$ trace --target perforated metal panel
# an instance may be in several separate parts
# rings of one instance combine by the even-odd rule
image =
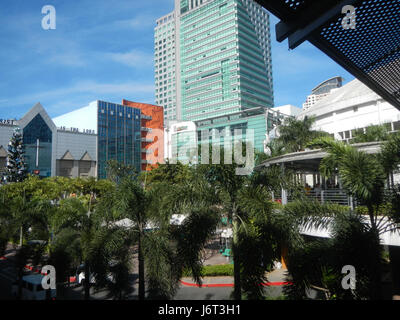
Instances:
[[[300,9],[304,6],[307,1],[303,0],[285,0],[285,4],[286,4],[288,8],[295,11]]]
[[[382,97],[400,110],[400,0],[367,0],[351,1],[307,0],[299,1],[293,0],[257,1],[283,21],[279,24],[286,25],[286,32],[285,37],[289,37],[289,43],[293,35],[299,39],[299,33],[303,32],[301,40],[308,40],[320,49]],[[351,4],[355,7],[356,29],[345,29],[342,25],[343,15],[341,11],[342,6]],[[313,16],[313,8],[319,9],[319,17]],[[315,22],[321,17],[326,16],[326,20]]]
[[[400,102],[400,1],[391,1],[374,0],[370,1],[362,1],[361,5],[356,7],[356,28],[345,30],[342,25],[342,17],[319,29],[319,33],[323,40],[329,43],[333,48],[341,53],[376,84],[381,86],[390,94]]]

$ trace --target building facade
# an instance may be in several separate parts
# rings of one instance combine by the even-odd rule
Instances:
[[[155,105],[134,102],[126,100],[122,100],[123,105],[135,108],[141,110],[141,171],[148,171],[155,167],[159,163],[163,163],[164,157],[164,116],[162,107]]]
[[[18,127],[22,130],[24,149],[24,159],[29,173],[44,177],[57,176],[72,177],[96,177],[100,179],[106,178],[106,165],[108,160],[114,160],[134,167],[139,172],[151,169],[156,163],[163,163],[164,157],[164,138],[163,111],[162,107],[123,100],[123,104],[119,104],[102,101],[94,101],[87,106],[61,116],[51,119],[41,104],[36,104],[21,120],[0,120],[0,171],[6,167],[8,145],[15,129]]]
[[[270,140],[270,132],[283,123],[285,119],[296,116],[302,110],[296,107],[288,105],[281,107],[267,109],[261,108],[250,109],[244,112],[239,112],[225,116],[216,117],[200,121],[192,121],[176,122],[167,127],[165,133],[165,158],[170,160],[175,159],[182,161],[194,161],[199,154],[196,148],[203,143],[215,144],[223,148],[226,138],[229,138],[232,146],[239,141],[248,142],[252,144],[254,148],[261,152],[266,150],[266,145]],[[251,136],[247,136],[248,130],[252,130]]]
[[[164,110],[164,116],[165,120],[175,120],[177,117],[177,108],[179,100],[177,81],[178,75],[179,73],[177,59],[179,47],[177,47],[177,21],[175,12],[173,12],[157,20],[155,31],[155,41],[154,46],[155,54],[154,58],[155,78],[155,101],[157,105],[163,106]]]
[[[184,122],[177,122],[170,125],[165,131],[164,138],[165,136],[165,159],[167,159],[171,162],[178,160],[185,163],[196,161],[198,154],[197,149],[198,145],[197,132],[197,128],[195,123],[190,121]]]
[[[306,101],[303,105],[303,110],[307,110],[308,109],[314,105],[319,101],[326,97],[339,88],[342,87],[343,79],[343,78],[338,76],[329,79],[321,83],[316,87],[313,89],[311,95],[308,96]]]
[[[126,165],[130,165],[134,167],[138,173],[141,171],[141,113],[139,109],[134,108],[118,104],[102,101],[98,101],[97,111],[98,123],[98,147],[97,151],[98,161],[98,179],[104,179],[107,175],[107,162],[110,160],[115,160]]]
[[[163,159],[163,133],[163,111],[162,107],[123,100],[121,104],[102,101],[94,101],[87,106],[56,118],[54,120],[57,125],[61,127],[77,126],[76,130],[89,130],[97,133],[96,149],[97,159],[97,176],[100,180],[106,177],[106,165],[109,160],[115,160],[121,163],[133,166],[137,172],[151,169],[150,164],[162,163]]]
[[[155,30],[155,59],[156,103],[165,107],[165,120],[190,121],[199,121],[236,113],[255,108],[271,108],[273,104],[273,90],[269,18],[268,13],[260,6],[252,0],[208,0],[200,1],[176,0],[174,12],[157,20],[157,26]]]
[[[389,131],[400,131],[400,111],[398,110],[358,80],[355,79],[324,98],[308,109],[303,111],[297,118],[303,119],[306,116],[315,116],[316,121],[313,129],[325,131],[334,135],[335,139],[348,141],[352,139],[356,130],[365,128],[372,125],[386,125]]]
[[[81,177],[96,176],[96,165],[97,161],[96,146],[96,135],[91,131],[84,132],[74,128],[57,128],[55,124],[40,103],[39,103],[26,113],[22,119],[0,124],[0,163],[3,168],[6,164],[7,152],[8,144],[13,134],[14,129],[19,127],[22,132],[25,151],[24,159],[27,167],[28,173],[37,175],[41,177],[59,176],[74,177]]]

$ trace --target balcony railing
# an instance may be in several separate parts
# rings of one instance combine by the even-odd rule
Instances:
[[[347,206],[352,206],[352,199],[344,190],[338,189],[329,189],[325,190],[305,190],[303,194],[307,199],[315,200],[322,203],[334,203]],[[288,202],[292,202],[298,198],[290,194],[288,196]]]

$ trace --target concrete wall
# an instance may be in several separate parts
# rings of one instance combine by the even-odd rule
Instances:
[[[74,178],[79,177],[96,177],[96,161],[90,161],[68,160],[57,160],[57,165],[56,175],[59,176]]]
[[[87,151],[92,161],[97,161],[97,135],[78,133],[62,131],[58,130],[57,135],[57,147],[56,156],[57,160],[61,159],[68,150],[73,157],[74,160],[80,160]]]
[[[13,132],[15,128],[14,126],[6,125],[0,125],[0,146],[3,146],[4,149],[7,150],[7,147],[10,140],[13,134]]]

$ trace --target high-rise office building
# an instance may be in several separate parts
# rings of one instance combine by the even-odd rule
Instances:
[[[155,98],[156,104],[164,107],[164,120],[172,120],[176,119],[177,105],[177,73],[176,52],[179,48],[176,48],[176,26],[175,11],[157,20],[157,25],[155,29],[155,58],[154,62],[155,72]]]
[[[324,98],[328,96],[336,90],[342,87],[343,79],[342,77],[338,76],[329,79],[321,83],[313,89],[311,95],[307,96],[307,100],[306,101],[303,105],[303,110],[307,110],[318,102]]]
[[[156,103],[165,107],[165,120],[198,121],[243,112],[250,109],[259,108],[266,109],[273,106],[273,94],[269,16],[263,8],[252,0],[175,0],[175,11],[157,20],[155,31],[155,65]]]

